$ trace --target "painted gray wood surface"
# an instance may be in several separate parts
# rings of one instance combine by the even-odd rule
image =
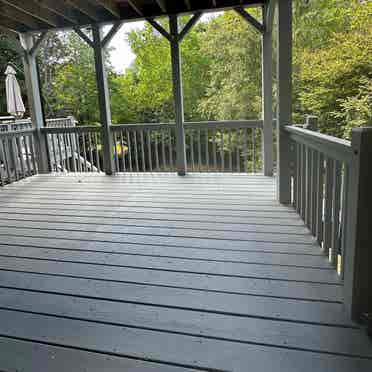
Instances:
[[[87,350],[101,350],[101,352],[125,356],[129,354],[137,358],[175,363],[197,368],[221,371],[246,371],[247,365],[255,364],[257,371],[273,372],[278,370],[278,360],[283,371],[293,372],[298,370],[307,371],[335,370],[343,372],[368,372],[372,365],[372,361],[367,359],[353,358],[272,347],[266,347],[261,345],[233,343],[228,341],[201,338],[177,334],[164,334],[156,331],[140,330],[117,326],[63,318],[4,310],[0,310],[1,317],[3,321],[0,326],[0,330],[3,335],[11,334],[17,337],[26,338],[31,334],[34,340],[41,341],[58,345],[68,344],[73,347],[79,347],[83,341]]]
[[[56,360],[71,354],[71,362],[81,363],[90,368],[93,362],[108,370],[123,366],[137,371],[168,370],[246,371],[246,365],[254,363],[258,372],[277,371],[280,358],[280,371],[363,371],[369,371],[372,364],[372,346],[362,331],[344,316],[342,286],[338,277],[297,215],[289,208],[280,206],[273,200],[274,180],[260,176],[187,176],[181,179],[168,174],[154,176],[150,174],[136,177],[119,175],[108,178],[87,176],[37,176],[4,188],[0,193],[0,297],[1,308],[0,343],[8,353],[3,365],[14,369],[23,365],[31,350],[48,365],[53,366],[54,360],[48,357],[52,352]],[[22,358],[12,363],[12,347],[22,352]]]

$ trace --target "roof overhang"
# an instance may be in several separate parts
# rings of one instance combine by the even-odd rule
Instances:
[[[166,16],[174,14],[184,15],[201,11],[208,12],[241,7],[259,7],[265,4],[268,0],[0,0],[0,28],[9,31],[21,33],[28,32],[36,32],[57,29],[66,29],[74,27],[80,27],[92,24],[108,24],[120,21],[134,21]]]

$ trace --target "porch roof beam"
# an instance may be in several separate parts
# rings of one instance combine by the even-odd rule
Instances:
[[[0,12],[2,16],[21,24],[22,24],[28,27],[28,28],[38,30],[38,29],[46,27],[48,25],[43,22],[26,13],[21,12],[20,10],[16,8],[10,7],[4,4],[0,4]]]
[[[137,0],[128,0],[128,3],[131,7],[139,16],[143,17],[144,15],[144,13],[142,9],[140,3],[139,5]]]
[[[164,0],[156,0],[156,2],[161,10],[165,13],[167,12],[166,1]]]
[[[43,22],[49,26],[56,28],[60,26],[60,21],[57,15],[44,8],[39,4],[35,2],[28,1],[22,0],[0,0],[0,4],[1,3],[7,6],[18,10],[23,13],[33,17]]]
[[[98,9],[92,4],[87,1],[83,0],[65,0],[66,4],[69,5],[88,17],[95,22],[99,22],[102,21],[100,13]]]
[[[119,19],[120,19],[120,9],[117,3],[113,0],[94,0],[98,5],[107,10],[110,14]]]
[[[53,0],[41,0],[43,1],[39,1],[40,6],[52,12],[53,12],[72,24],[77,25],[81,22],[82,18],[79,14],[77,14],[75,9],[67,6],[63,3]]]

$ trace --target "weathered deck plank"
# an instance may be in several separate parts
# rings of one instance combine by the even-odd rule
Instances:
[[[71,347],[81,348],[83,344],[86,350],[92,351],[96,350],[125,357],[129,355],[141,359],[153,361],[159,361],[197,368],[218,371],[246,371],[247,365],[254,365],[257,371],[277,372],[279,359],[281,371],[294,372],[303,371],[308,372],[316,370],[348,372],[368,372],[372,365],[372,361],[367,359],[354,358],[273,347],[268,347],[252,344],[244,344],[221,340],[208,339],[173,333],[168,335],[157,331],[141,330],[100,323],[71,319],[5,310],[0,310],[0,314],[2,321],[0,325],[0,334],[5,335],[9,334],[24,339],[30,339],[60,346],[67,344]]]
[[[141,371],[187,372],[193,370],[247,372],[247,366],[254,366],[254,372],[306,372],[315,371],[366,372],[372,369],[372,344],[357,326],[345,318],[342,302],[342,285],[302,222],[291,208],[276,204],[274,180],[263,176],[195,174],[183,178],[160,173],[107,176],[90,174],[40,175],[8,186],[0,190],[0,294],[0,370],[26,370],[27,358],[33,358],[33,372],[41,359],[48,370],[62,371],[60,364],[65,358],[68,371],[80,366],[93,372],[126,370]]]

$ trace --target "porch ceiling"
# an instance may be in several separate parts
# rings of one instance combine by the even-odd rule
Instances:
[[[108,23],[115,22],[119,20],[139,20],[147,18],[164,16],[172,14],[184,14],[199,11],[210,11],[241,6],[261,6],[268,0],[149,0],[29,0],[0,0],[0,28],[18,32],[26,32],[53,29],[67,28],[86,25],[94,23]]]

